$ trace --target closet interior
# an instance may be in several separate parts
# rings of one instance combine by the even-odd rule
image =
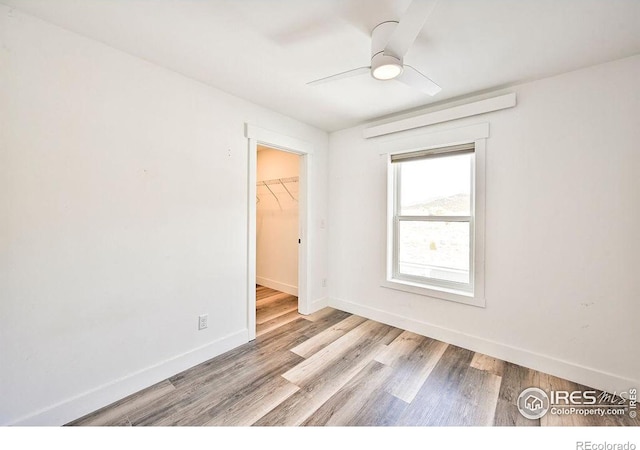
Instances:
[[[298,317],[298,274],[299,216],[300,156],[290,153],[258,145],[257,161],[256,210],[256,334],[261,335],[287,322],[294,320]]]

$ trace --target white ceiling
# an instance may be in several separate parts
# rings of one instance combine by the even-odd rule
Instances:
[[[640,53],[640,0],[440,0],[405,60],[441,85],[442,91],[433,98],[393,81],[381,83],[366,75],[315,86],[306,86],[308,81],[369,64],[370,30],[379,22],[400,18],[410,0],[0,0],[0,2],[251,101],[328,131],[344,128],[386,115],[518,82],[540,78]]]

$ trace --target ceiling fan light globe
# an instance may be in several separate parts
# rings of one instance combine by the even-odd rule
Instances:
[[[371,73],[372,77],[378,80],[387,80],[394,79],[403,73],[403,64],[401,59],[391,55],[385,55],[382,51],[371,58]]]
[[[380,80],[390,80],[395,78],[399,76],[403,71],[403,67],[397,64],[386,64],[377,67],[372,70],[372,75],[375,79]]]

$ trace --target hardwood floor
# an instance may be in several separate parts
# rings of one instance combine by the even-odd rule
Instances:
[[[304,316],[298,314],[298,301],[297,297],[262,286],[257,286],[256,291],[256,334],[259,336],[275,329],[285,324],[293,321]]]
[[[104,425],[123,426],[150,425],[291,426],[397,426],[502,425],[514,426],[582,425],[587,426],[640,425],[636,419],[609,416],[547,415],[537,420],[526,419],[518,411],[516,402],[521,390],[536,385],[544,390],[555,389],[578,390],[586,387],[377,322],[329,308],[308,316],[297,314],[297,298],[263,287],[257,287],[257,339],[73,422],[68,425]]]

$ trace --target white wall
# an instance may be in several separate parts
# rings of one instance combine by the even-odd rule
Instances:
[[[638,121],[640,114],[640,55],[516,87],[518,106],[511,109],[398,134],[396,138],[489,121],[491,137],[487,140],[486,201],[486,309],[380,288],[385,266],[385,226],[386,164],[376,145],[377,139],[363,140],[361,126],[330,134],[329,268],[330,305],[430,335],[440,339],[597,387],[621,391],[640,384],[640,361],[636,356],[640,333],[638,326],[640,279],[637,274],[640,251],[640,129]]]
[[[282,185],[277,184],[269,186],[273,194],[264,186],[258,186],[257,191],[260,200],[256,207],[257,212],[256,229],[256,265],[257,283],[293,295],[298,295],[298,269],[299,205],[297,200],[299,196],[299,182]],[[257,156],[257,180],[260,181],[296,177],[300,176],[300,157],[295,154],[275,150],[259,146]],[[285,187],[290,191],[294,198],[286,192]]]
[[[326,275],[326,235],[316,225],[326,216],[327,140],[326,133],[77,35],[0,5],[0,408],[0,424],[62,424],[247,340],[247,274],[248,142],[244,135],[245,122],[313,143],[314,153],[310,165],[311,252],[309,289],[311,301],[326,297],[321,281]],[[209,329],[197,331],[197,315],[209,313]]]

